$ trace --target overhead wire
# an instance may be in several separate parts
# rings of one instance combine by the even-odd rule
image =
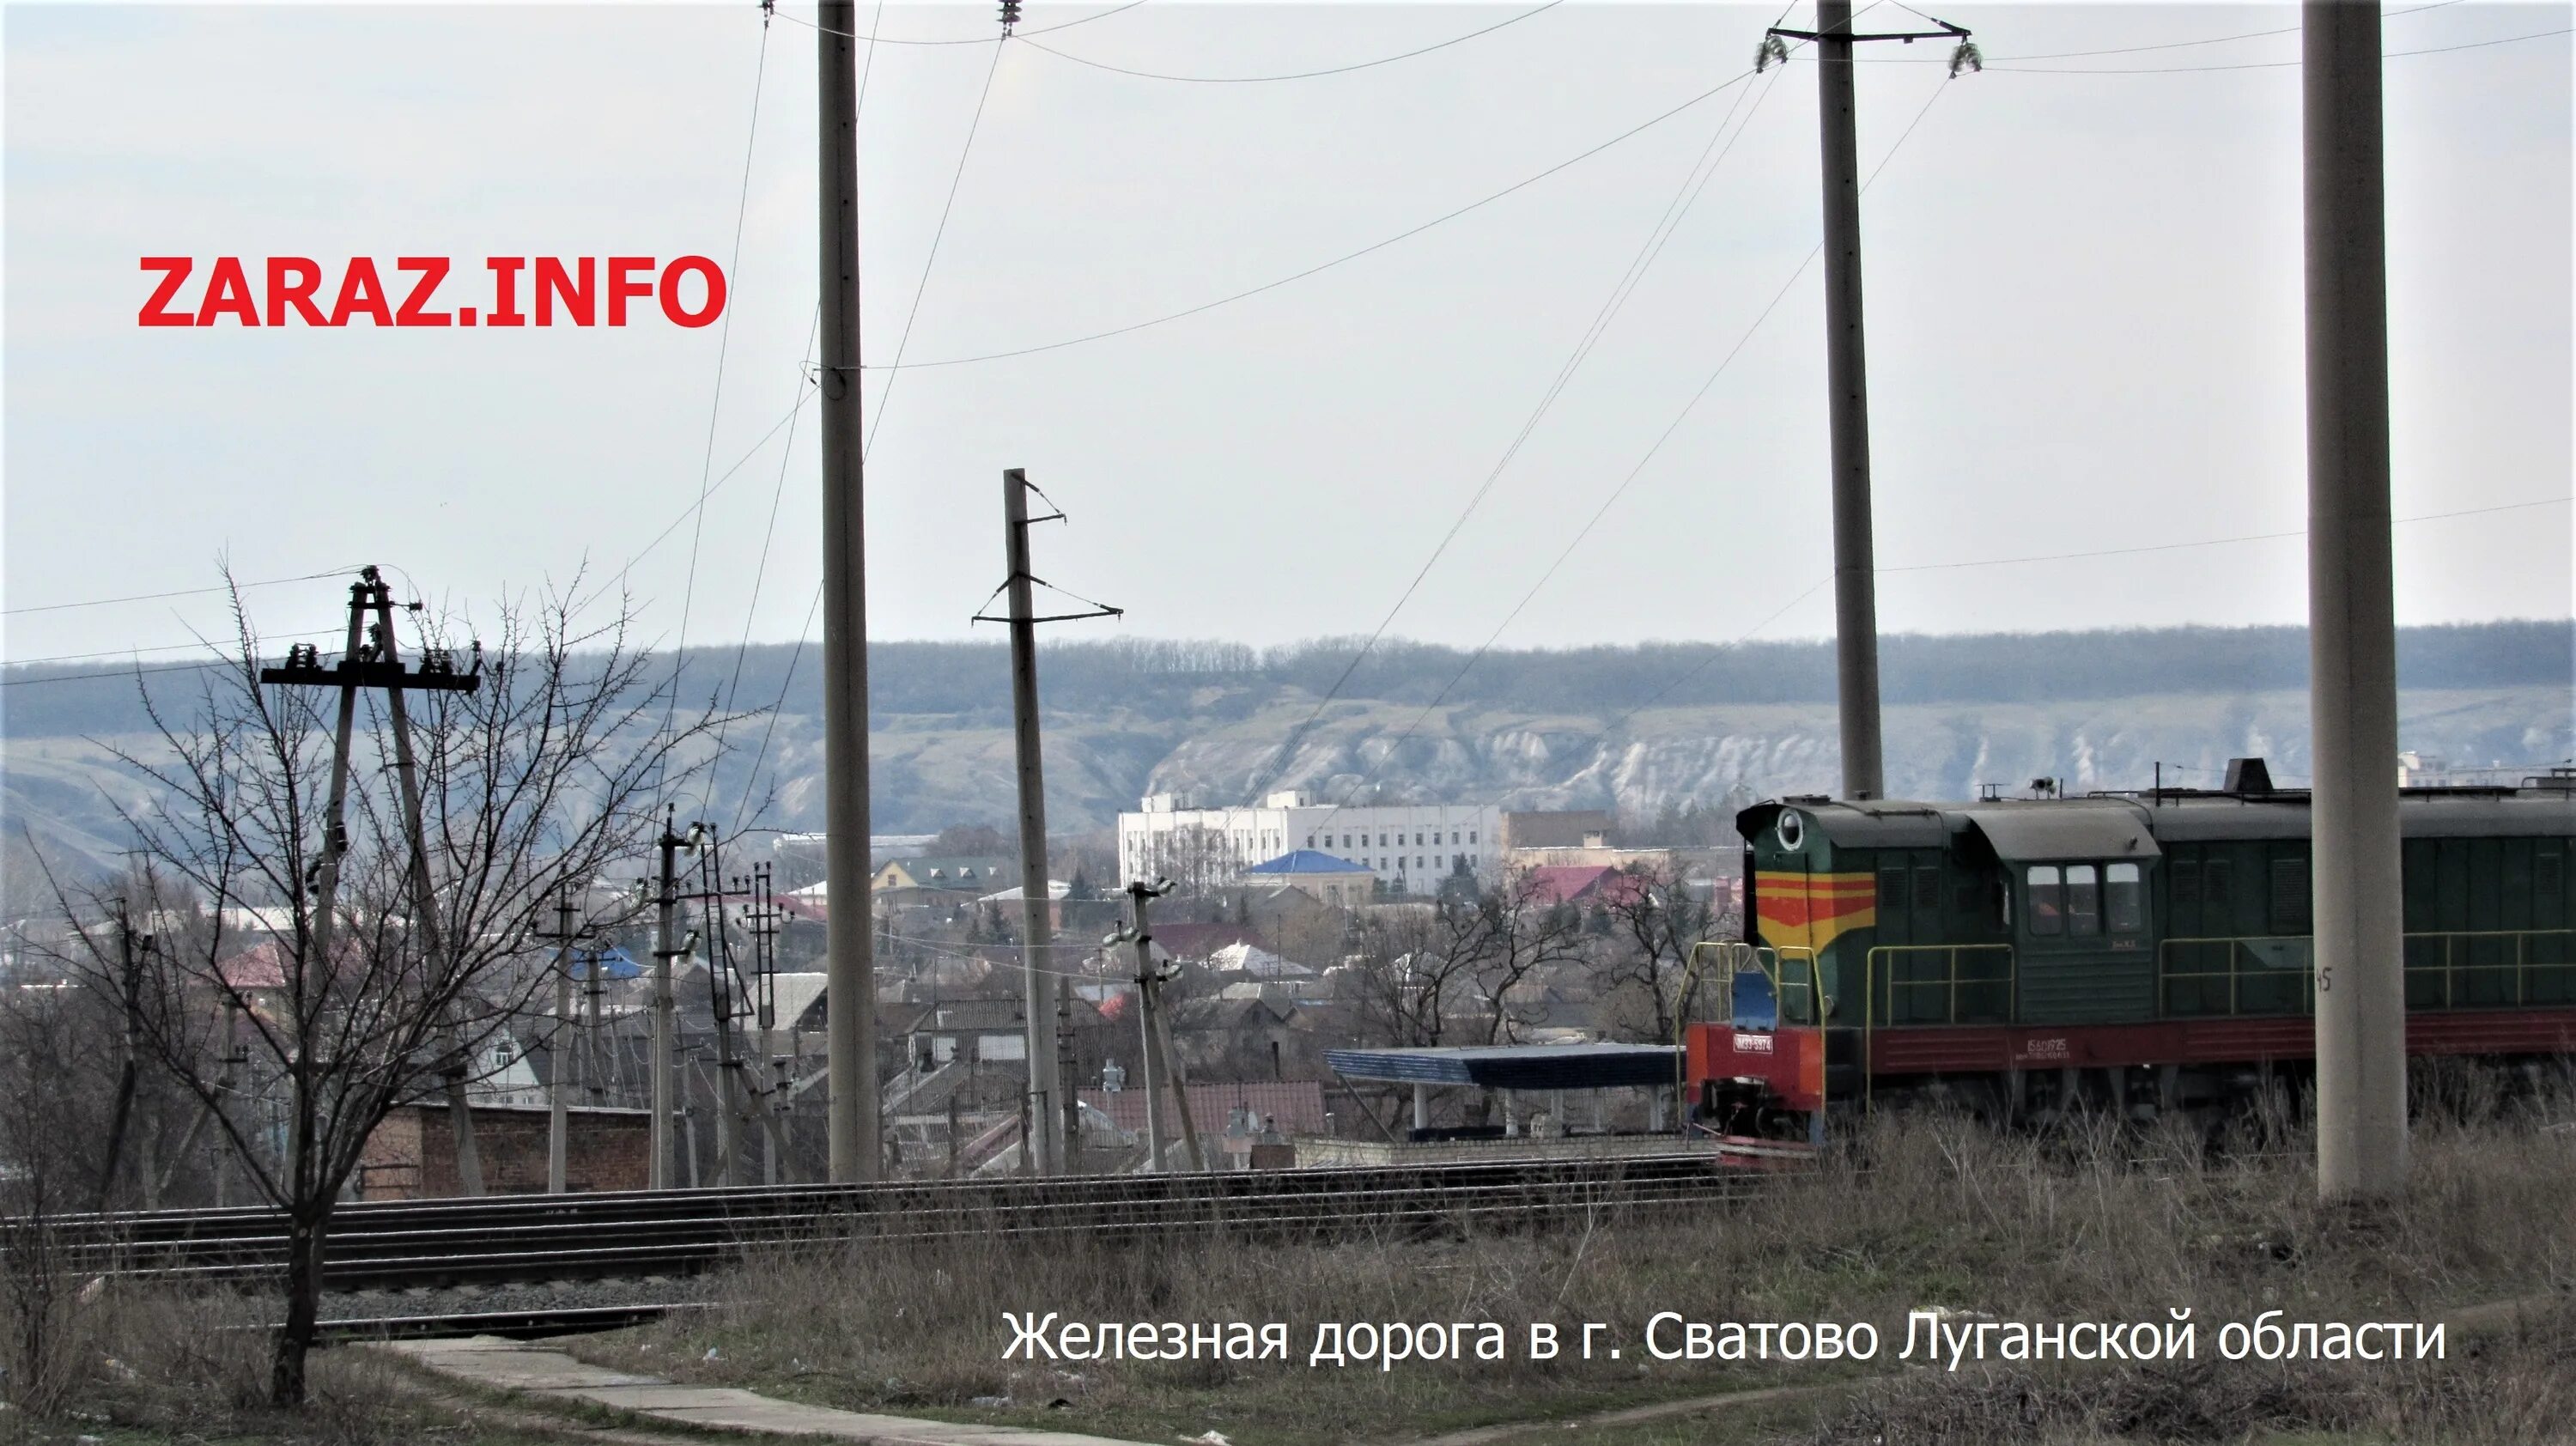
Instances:
[[[1887,574],[2013,565],[2140,554],[2306,537],[2305,529],[2229,537],[2030,556],[1884,566],[1875,569],[1876,574]],[[2391,519],[2392,524],[2409,524],[2567,504],[2576,499],[2574,494],[2511,503]]]
[[[2026,61],[2096,57],[2153,52],[2218,44],[2301,33],[2303,26],[2293,25],[2230,35],[2093,50],[1987,57],[1987,64],[2012,64]],[[2433,3],[2384,12],[2383,21],[2459,5],[2464,0],[2437,0]],[[1862,63],[1899,64],[1945,64],[1947,57],[1899,57],[1854,57]]]
[[[784,490],[794,454],[795,429],[793,415],[781,454],[778,476],[744,614],[744,621],[726,694],[724,713],[718,719],[715,750],[720,757],[731,717],[736,708],[750,640],[783,506]],[[809,332],[807,352],[811,353],[819,336],[819,302]],[[800,395],[808,384],[803,367],[797,369],[797,389]]]
[[[1750,123],[1751,112],[1745,112],[1745,126],[1728,131],[1748,91],[1740,91],[1643,242],[1516,435],[1392,605],[1303,722],[1292,729],[1246,790],[1254,800],[1283,772],[1307,734],[1373,651],[1523,448],[1600,339]],[[1759,95],[1766,98],[1772,86],[1765,86]]]
[[[2305,529],[2067,553],[1882,566],[1873,570],[1880,575],[1925,571],[1993,567],[2183,550],[2305,537]],[[154,667],[31,678],[0,678],[0,687],[125,678],[239,665],[238,659],[211,659],[199,662]],[[2407,525],[2576,503],[2576,493],[2511,503],[2391,518],[2392,525]],[[308,633],[279,636],[338,636],[339,628]],[[1823,582],[1792,599],[1789,607],[1806,600]],[[43,659],[1,666],[35,666]],[[765,831],[752,827],[735,832],[752,833]],[[813,616],[809,613],[806,630],[810,631]]]
[[[891,370],[861,444],[861,467],[873,451],[874,439],[883,424],[899,375],[900,361],[908,345],[941,246],[1003,54],[1003,47],[997,45],[977,100],[960,152],[896,349],[897,368]],[[773,707],[736,813],[735,824],[739,827],[774,734],[777,708]],[[801,629],[780,689],[780,706],[792,682],[812,620],[819,611],[824,589],[818,584],[805,626]],[[853,110],[863,107],[868,72],[872,70],[872,48]],[[865,649],[865,639],[859,640],[859,648]],[[882,16],[882,0],[877,11]]]
[[[206,639],[199,638],[179,643],[130,647],[82,653],[63,654],[34,658],[14,658],[0,659],[0,667],[25,667],[58,663],[122,657],[134,654],[169,652],[208,647]],[[343,629],[333,628],[278,634],[273,636],[279,639],[295,639],[345,635]]]
[[[1419,710],[1382,754],[1380,763],[1352,786],[1324,817],[1328,821],[1380,775],[1402,745],[1443,702],[1551,580],[1683,424],[1824,248],[1820,240],[1764,310],[1756,317],[1626,476],[1615,486],[1548,567],[1432,699]],[[1950,83],[1947,77],[1936,86],[1925,103],[1862,184],[1864,194],[1919,126]]]
[[[1439,51],[1498,31],[1556,7],[1564,0],[1546,0],[1535,7],[1474,31],[1419,48],[1371,60],[1310,71],[1251,76],[1202,76],[1159,73],[1118,66],[1073,54],[1031,41],[1025,33],[1019,36],[1029,47],[1069,62],[1129,77],[1162,81],[1201,84],[1254,84],[1311,79],[1345,74],[1391,64]]]
[[[890,374],[879,396],[876,416],[869,427],[863,453],[873,448],[873,440],[882,423],[895,385],[904,367],[903,360],[962,181],[1004,48],[996,46],[943,205],[898,343],[893,364],[886,369]]]
[[[249,582],[84,600],[0,608],[0,616],[12,616],[196,596],[213,595],[345,576],[354,571],[357,565],[353,564],[313,573]]]
[[[692,514],[692,534],[664,725],[667,734],[675,717],[694,599],[694,586],[702,542],[706,509],[729,345],[730,326],[735,307],[727,305],[720,325],[718,354],[702,461],[701,483]],[[769,27],[765,14],[756,57],[755,82],[738,193],[736,221],[726,275],[734,291],[739,292],[740,258],[765,80],[765,61]],[[667,777],[668,753],[657,776],[657,788]],[[790,410],[790,451],[795,410]]]
[[[781,18],[821,33],[877,44],[925,46],[951,46],[996,44],[1001,36],[919,39],[911,39],[833,30],[782,10],[774,12]],[[1061,31],[1119,14],[1143,4],[1146,0],[1127,0],[1127,2],[1093,14],[1053,25],[1020,31],[1013,38],[1024,38]],[[871,24],[872,31],[881,23],[883,7],[880,3]]]
[[[1983,68],[1989,72],[2033,74],[2095,75],[2164,74],[2294,68],[2304,64],[2299,59],[2269,62],[2252,62],[2210,65],[2145,67],[2061,67],[1988,64]],[[2383,52],[2382,59],[2458,52],[2572,34],[2576,27],[2561,27],[2539,32],[2450,45]]]
[[[1297,282],[1382,250],[1499,201],[1612,148],[1703,103],[1753,76],[1749,69],[1575,155],[1491,193],[1386,238],[1287,275],[1194,306],[1114,328],[1045,343],[979,354],[903,363],[910,370],[966,365],[1039,354],[1125,335],[1199,315]]]

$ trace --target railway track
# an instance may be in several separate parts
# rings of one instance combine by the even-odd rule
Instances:
[[[1217,1230],[1267,1237],[1325,1236],[1363,1231],[1507,1227],[1612,1208],[1665,1208],[1733,1195],[1759,1184],[1706,1152],[1642,1157],[1503,1161],[1425,1166],[986,1181],[903,1182],[352,1204],[337,1210],[325,1247],[324,1282],[329,1291],[380,1290],[694,1274],[763,1246],[800,1242],[904,1241],[1075,1233],[1121,1237],[1182,1230]],[[68,1217],[56,1227],[79,1267],[100,1273],[147,1274],[187,1284],[248,1284],[282,1270],[287,1252],[284,1222],[274,1210],[236,1209]]]

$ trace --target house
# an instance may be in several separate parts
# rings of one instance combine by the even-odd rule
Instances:
[[[1243,873],[1248,880],[1287,884],[1321,901],[1345,908],[1355,908],[1368,902],[1374,895],[1379,873],[1369,866],[1312,849],[1298,849],[1244,869]]]
[[[1598,907],[1629,901],[1642,891],[1644,884],[1635,876],[1608,865],[1545,865],[1529,869],[1519,875],[1521,895],[1527,903],[1542,907],[1569,904]]]
[[[1016,924],[1022,916],[1025,894],[1023,886],[1015,885],[1009,888],[981,896],[976,901],[979,906],[997,910],[1006,921]],[[1064,927],[1064,905],[1073,887],[1069,881],[1050,879],[1046,885],[1048,928],[1059,929]]]
[[[959,896],[953,902],[962,902],[1021,882],[1017,862],[1001,857],[933,857],[896,859],[877,868],[870,885],[875,892],[889,896],[911,891]]]
[[[1016,997],[986,997],[944,1001],[925,1006],[902,1031],[906,1041],[906,1055],[917,1069],[926,1070],[956,1060],[1021,1063],[1026,1060],[1025,1001]]]

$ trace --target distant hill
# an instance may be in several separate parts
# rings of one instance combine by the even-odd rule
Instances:
[[[1653,644],[1487,653],[1400,641],[1381,644],[1319,713],[1357,643],[1330,639],[1266,650],[1213,642],[1057,643],[1042,652],[1051,824],[1063,832],[1104,826],[1145,792],[1179,788],[1212,805],[1248,801],[1259,789],[1298,787],[1330,800],[1383,797],[1614,808],[1648,815],[1673,802],[1833,789],[1838,767],[1830,643]],[[2172,777],[2207,783],[2230,755],[2264,753],[2284,781],[2303,781],[2308,764],[2307,645],[2303,628],[2186,629],[1888,638],[1882,647],[1890,792],[1930,798],[1968,797],[1976,784],[2062,776],[2070,787],[2140,787],[2161,759]],[[1007,653],[996,643],[893,642],[870,647],[876,825],[880,832],[929,832],[958,821],[1008,822],[1013,808]],[[2469,763],[2539,763],[2576,754],[2576,621],[2521,621],[2402,630],[2403,746]],[[149,736],[133,678],[62,666],[10,671],[0,693],[0,809],[15,852],[20,825],[70,858],[113,857],[116,829],[101,790],[132,798],[132,786],[89,740]],[[778,713],[734,728],[715,782],[720,815],[747,792],[768,800],[759,821],[780,828],[822,825],[819,648],[690,649],[679,670],[682,696]],[[200,676],[185,669],[140,678],[172,716],[183,717]],[[751,763],[768,737],[756,786]]]

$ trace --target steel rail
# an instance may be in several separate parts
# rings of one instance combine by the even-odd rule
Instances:
[[[578,1278],[695,1271],[765,1246],[1081,1233],[1118,1237],[1173,1228],[1221,1229],[1249,1234],[1339,1233],[1355,1226],[1419,1229],[1445,1222],[1532,1220],[1574,1212],[1733,1198],[1759,1185],[1704,1155],[1479,1163],[1461,1170],[1377,1169],[1163,1177],[1140,1190],[1123,1181],[1070,1190],[1060,1181],[917,1188],[920,1182],[852,1189],[762,1192],[764,1209],[747,1210],[739,1192],[692,1192],[692,1199],[624,1198],[594,1219],[560,1196],[520,1210],[487,1200],[383,1210],[338,1225],[326,1239],[325,1278],[331,1288]],[[258,1279],[282,1266],[284,1237],[273,1221],[234,1215],[230,1235],[113,1239],[112,1232],[75,1244],[85,1268],[209,1283]],[[185,1228],[200,1220],[162,1221]]]

